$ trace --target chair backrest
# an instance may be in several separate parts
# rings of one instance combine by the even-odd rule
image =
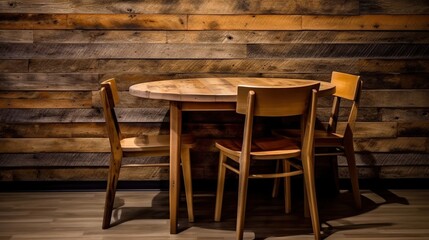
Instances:
[[[344,73],[333,71],[331,79],[331,83],[335,85],[336,89],[334,96],[331,114],[329,119],[328,128],[328,132],[336,132],[337,125],[339,113],[341,99],[344,99],[352,101],[352,103],[348,119],[348,124],[352,131],[356,121],[359,102],[361,94],[362,86],[362,81],[360,80],[360,76]]]
[[[237,105],[236,109],[237,113],[245,114],[244,134],[243,138],[242,161],[248,161],[251,147],[253,122],[254,116],[269,116],[273,117],[301,115],[303,120],[301,121],[303,134],[302,149],[309,153],[313,146],[313,142],[315,119],[315,112],[317,100],[317,91],[319,87],[319,83],[312,83],[304,86],[294,87],[278,87],[242,86],[238,86]]]
[[[119,99],[115,79],[110,79],[101,83],[100,95],[106,123],[106,127],[111,147],[112,154],[122,154],[122,149],[120,143],[121,138],[121,134],[115,111],[114,109],[115,105],[119,103]]]

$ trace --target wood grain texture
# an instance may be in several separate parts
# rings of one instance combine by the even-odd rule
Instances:
[[[103,122],[102,110],[98,108],[88,109],[51,109],[47,108],[45,109],[0,109],[0,122],[5,123],[66,123],[83,122],[87,123],[96,122]],[[117,110],[117,115],[119,122],[131,122],[158,123],[168,121],[169,117],[167,108],[150,108],[146,109],[134,108],[121,108]]]
[[[33,41],[33,31],[31,30],[23,30],[25,31],[17,30],[0,30],[0,42],[23,43],[32,43]]]
[[[296,30],[301,29],[301,16],[285,15],[214,15],[190,15],[188,18],[188,29],[191,30]]]
[[[45,43],[27,44],[0,44],[0,58],[5,59],[20,59],[24,58],[37,59],[62,59],[66,58],[73,59],[96,59],[101,58],[120,59],[126,56],[130,59],[137,58],[174,58],[186,58],[203,59],[210,58],[214,59],[225,58],[242,58],[246,56],[246,45],[219,45],[197,44],[190,45],[174,44],[125,44],[113,44],[108,43],[104,44],[49,44]]]
[[[381,30],[397,30],[401,31],[410,30],[429,30],[429,15],[394,15],[396,16],[388,15],[362,15],[358,16],[302,16],[302,29],[309,30],[328,30],[332,29],[343,30],[372,30],[376,31]]]
[[[186,15],[161,15],[157,14],[153,15],[143,14],[95,14],[94,15],[88,14],[69,14],[67,17],[67,23],[70,28],[75,29],[143,29],[150,30],[148,29],[157,30],[185,30],[187,27],[187,20]]]
[[[254,45],[248,45],[248,54],[249,58],[362,58],[369,59],[373,58],[400,59],[404,59],[427,58],[429,55],[429,46],[425,44],[355,44],[304,44]]]
[[[22,60],[4,60],[0,61],[0,73],[21,73],[28,72],[29,62],[28,60],[24,60],[20,59]]]
[[[49,152],[110,152],[110,147],[109,143],[108,138],[0,138],[0,153],[26,153]]]
[[[106,133],[105,124],[100,122],[94,123],[87,123],[82,123],[0,123],[0,137],[5,138],[42,138],[46,137],[63,138],[82,138],[93,137],[100,138],[107,137]],[[142,135],[144,134],[149,135],[168,134],[169,131],[167,123],[120,123],[121,131],[122,136],[127,137]]]
[[[0,91],[0,108],[90,108],[92,105],[91,92],[24,92],[6,92]]]
[[[5,73],[0,75],[0,90],[22,91],[26,91],[30,90],[35,91],[82,91],[94,90],[98,89],[98,74],[79,74],[81,73],[73,74],[54,74],[38,73],[34,74],[30,73],[25,74],[15,73]]]
[[[108,30],[104,31],[100,30],[38,30],[34,32],[33,37],[35,43],[163,43],[167,42],[166,35],[166,31],[122,31]]]
[[[424,0],[413,0],[415,1],[405,0],[398,1],[392,0],[360,0],[360,13],[363,14],[422,14],[427,14],[429,10],[429,3]]]
[[[345,2],[338,0],[326,0],[310,1],[300,0],[296,1],[282,0],[257,0],[237,2],[212,0],[200,1],[185,0],[170,2],[161,2],[154,0],[147,0],[142,4],[138,2],[129,1],[125,2],[110,2],[107,4],[94,0],[88,0],[84,2],[76,0],[64,1],[47,1],[37,2],[29,0],[24,0],[17,2],[11,2],[3,0],[0,3],[0,8],[1,12],[17,13],[33,12],[53,13],[111,13],[118,14],[122,13],[133,14],[139,13],[150,14],[156,13],[173,14],[237,14],[250,13],[256,14],[260,13],[269,14],[298,14],[302,13],[311,14],[323,13],[338,14],[355,14],[359,13],[359,0],[354,0]]]
[[[41,29],[68,29],[67,24],[67,15],[61,14],[26,14],[18,13],[20,14],[10,13],[2,13],[0,16],[0,29],[20,29],[24,30]]]
[[[425,137],[399,137],[397,138],[375,139],[355,139],[354,143],[355,151],[358,152],[375,152],[373,153],[380,152],[412,152],[425,153],[429,153],[429,148],[428,150],[429,142],[428,142],[429,138]]]

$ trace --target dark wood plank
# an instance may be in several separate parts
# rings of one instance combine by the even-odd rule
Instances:
[[[395,121],[399,123],[410,122],[414,122],[427,121],[428,117],[429,114],[428,109],[411,108],[404,109],[400,108],[384,108],[380,110],[380,112],[382,117],[382,121]]]
[[[384,107],[407,108],[413,107],[420,108],[429,108],[429,90],[419,90],[415,89],[405,90],[367,90],[362,92],[361,101],[361,107]]]
[[[0,16],[0,29],[21,29],[25,30],[40,29],[68,29],[67,22],[67,15],[61,14],[37,14],[15,13],[2,13]]]
[[[98,74],[92,74],[88,73],[84,74],[79,73],[75,74],[71,73],[72,74],[40,73],[5,73],[0,75],[0,90],[21,91],[26,91],[30,90],[35,91],[62,91],[66,90],[71,91],[86,91],[95,90],[99,89],[98,78]]]
[[[34,42],[37,43],[166,43],[166,31],[117,31],[109,29],[105,31],[101,30],[93,31],[95,30],[34,30]]]
[[[108,43],[104,44],[50,44],[46,43],[26,44],[0,44],[0,58],[5,59],[34,59],[96,59],[100,58],[121,59],[125,56],[128,58],[161,58],[168,59],[174,58],[215,59],[242,58],[246,57],[246,45],[219,45],[197,44],[188,45],[178,44],[139,44],[135,43],[125,44],[112,44]]]
[[[0,108],[90,108],[92,105],[92,95],[90,91],[84,92],[35,92],[37,91],[29,92],[8,92],[0,91]]]
[[[397,138],[375,139],[374,138],[370,139],[354,139],[354,146],[356,152],[373,152],[371,153],[381,152],[385,153],[390,152],[394,153],[395,152],[403,152],[401,153],[410,152],[429,153],[429,137],[399,137]]]
[[[133,14],[138,13],[151,14],[155,13],[174,14],[241,14],[245,13],[256,14],[260,13],[269,14],[321,14],[327,12],[331,14],[359,14],[359,0],[354,0],[345,2],[340,0],[320,0],[316,1],[300,0],[293,1],[285,0],[257,0],[237,2],[233,1],[220,1],[214,0],[198,1],[188,0],[160,2],[156,0],[146,0],[143,5],[141,1],[114,2],[104,3],[94,0],[81,1],[73,0],[61,2],[55,1],[50,1],[36,2],[29,0],[22,0],[18,2],[11,2],[4,0],[0,2],[0,8],[3,12],[18,13],[34,12],[49,13],[116,13],[114,14],[122,13]]]
[[[416,73],[429,73],[429,61],[422,59],[405,60],[397,59],[360,59],[357,63],[358,72],[362,72],[365,73],[369,72],[374,73]]]
[[[23,73],[28,72],[29,65],[29,61],[24,59],[20,59],[22,60],[4,60],[0,61],[0,73]]]
[[[90,123],[78,123],[72,122],[74,123],[0,123],[0,138],[42,138],[46,137],[61,138],[83,138],[90,137],[103,138],[108,137],[106,131],[106,127],[104,122]],[[120,123],[121,131],[121,135],[124,137],[131,137],[145,134],[149,135],[166,134],[170,133],[168,123],[153,123],[147,122],[145,123]]]
[[[5,169],[0,172],[0,181],[74,181],[80,181],[84,180],[89,181],[106,181],[108,169],[107,167],[62,167],[55,168],[43,167],[31,168]],[[119,180],[128,180],[132,181],[141,180],[152,180],[156,181],[163,180],[168,180],[169,174],[167,168],[146,168],[137,167],[133,168],[122,168]]]
[[[252,44],[248,46],[248,54],[250,58],[385,58],[396,59],[419,58],[427,58],[429,55],[429,45],[425,44],[281,44],[261,45]]]
[[[99,60],[99,71],[106,73],[119,73],[123,72],[130,73],[162,74],[179,73],[232,73],[236,74],[251,73],[280,73],[284,74],[291,73],[327,73],[331,74],[333,70],[356,73],[359,61],[358,59],[307,59],[236,59],[214,60],[189,60],[185,59],[171,60]],[[424,64],[429,68],[429,61],[421,60],[423,61],[414,63],[417,66]]]
[[[372,74],[364,73],[360,75],[364,82],[363,88],[367,89],[429,89],[429,81],[426,80],[429,79],[429,73],[404,73],[398,74],[382,73],[378,73]]]
[[[368,167],[391,166],[427,166],[427,160],[429,156],[428,154],[414,153],[370,153],[372,154],[366,153],[359,153],[355,155],[356,157],[356,165],[359,167]],[[339,155],[338,160],[339,166],[347,166],[347,161],[345,157]]]
[[[425,166],[385,166],[377,168],[367,167],[362,167],[358,169],[358,175],[360,179],[372,179],[376,178],[381,179],[417,179],[421,178],[422,179],[426,177],[429,172],[429,167]],[[348,167],[340,167],[338,171],[339,178],[349,178],[348,171]],[[368,234],[367,237],[371,237],[369,236],[373,234]]]
[[[395,0],[360,0],[360,13],[363,14],[427,14],[429,11],[429,2],[425,0],[403,0],[399,1]]]
[[[295,31],[291,30],[287,31],[226,31],[219,30],[215,31],[166,31],[167,43],[241,43],[256,44],[303,43],[310,43],[314,44],[323,43],[345,43],[349,44],[354,43],[429,43],[429,32],[413,31],[399,32],[401,31],[312,31]],[[35,41],[37,41],[37,35],[35,35]],[[124,35],[129,34],[126,30]],[[34,33],[38,34],[39,30]],[[87,34],[81,33],[85,36]]]
[[[419,30],[429,30],[429,15],[368,15],[346,16],[309,16],[302,16],[302,29],[307,30],[372,30],[376,31],[383,30],[396,30],[400,31]]]
[[[5,123],[67,123],[82,122],[86,123],[97,122],[104,122],[103,114],[101,109],[92,108],[94,109],[0,109],[0,122]],[[121,108],[116,111],[119,122],[146,122],[153,123],[168,122],[169,118],[168,109],[162,108],[155,109],[155,108],[142,109],[136,108]]]
[[[109,138],[0,138],[0,153],[27,153],[50,152],[110,152]]]
[[[422,137],[429,136],[429,121],[425,120],[427,121],[421,120],[423,121],[405,122],[399,122],[398,125],[398,136],[409,137],[414,137],[412,136],[418,137]]]

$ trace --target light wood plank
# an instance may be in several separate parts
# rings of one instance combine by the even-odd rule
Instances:
[[[5,73],[0,75],[0,90],[21,91],[68,91],[83,91],[94,90],[99,89],[98,78],[97,74],[86,73],[80,74],[82,73],[68,73],[64,74],[54,73]]]
[[[75,29],[141,29],[152,30],[150,29],[159,30],[185,30],[187,27],[187,20],[186,15],[165,15],[155,14],[153,15],[145,14],[74,14],[69,14],[67,18],[68,27]]]
[[[110,147],[108,138],[0,138],[0,153],[25,153],[48,152],[110,152]]]
[[[297,30],[301,29],[301,16],[287,15],[190,15],[188,18],[188,30]]]
[[[0,91],[0,108],[90,108],[92,105],[91,96],[91,92],[24,92],[4,92]]]

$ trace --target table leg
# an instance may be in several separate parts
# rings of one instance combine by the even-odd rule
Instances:
[[[170,102],[170,182],[169,180],[170,186],[169,200],[170,212],[170,234],[177,234],[178,207],[179,203],[180,175],[181,138],[182,122],[182,113],[179,102]]]

